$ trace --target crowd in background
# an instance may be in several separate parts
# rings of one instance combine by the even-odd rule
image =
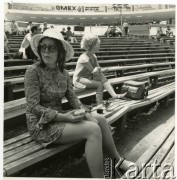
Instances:
[[[25,35],[18,53],[16,54],[18,58],[31,59],[31,58],[35,59],[37,58],[32,51],[30,47],[30,41],[33,36],[40,33],[43,33],[48,29],[54,28],[53,24],[49,26],[46,21],[42,24],[38,24],[31,22],[29,22],[25,30],[22,31],[18,26],[18,24],[14,21],[12,21],[10,28],[11,29],[6,28],[5,24],[5,20],[4,22],[4,52],[8,53],[8,58],[11,59],[12,57],[9,52],[10,47],[9,44],[8,39],[13,35],[21,35],[21,34]],[[110,37],[120,37],[123,35],[125,36],[129,36],[129,23],[125,19],[122,25],[123,26],[121,26],[114,24],[113,26],[109,25],[105,33],[105,36]],[[67,26],[67,31],[64,26],[61,31],[60,31],[63,36],[65,40],[71,43],[77,43],[77,38],[73,35],[75,34],[71,31],[71,27]],[[173,36],[173,32],[170,27],[170,26],[167,25],[167,27],[166,31],[163,31],[161,26],[157,31],[156,37],[166,36],[171,37]],[[149,31],[151,27],[149,24]]]

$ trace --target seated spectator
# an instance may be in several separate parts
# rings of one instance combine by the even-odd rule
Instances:
[[[167,26],[166,32],[166,36],[170,37],[173,36],[173,32],[170,27],[171,26]]]
[[[105,33],[105,34],[108,38],[110,35],[111,28],[110,25],[109,25]]]
[[[62,31],[60,33],[64,36],[66,36],[65,28],[62,28]]]
[[[89,35],[84,35],[81,42],[81,48],[82,48],[86,50],[79,58],[77,62],[76,68],[74,72],[73,81],[73,83],[76,88],[85,89],[96,89],[96,98],[97,104],[102,104],[103,96],[103,92],[104,88],[108,91],[112,98],[119,98],[124,97],[125,94],[116,94],[109,81],[108,80],[101,71],[101,69],[96,56],[95,53],[99,52],[100,42],[98,36],[91,34],[87,34]]]
[[[39,24],[37,24],[37,26],[38,30],[42,33],[41,25]]]
[[[70,144],[79,142],[83,140],[85,141],[85,154],[90,173],[93,178],[104,178],[103,151],[115,162],[116,172],[125,171],[129,170],[131,165],[136,166],[133,163],[121,157],[116,147],[107,122],[105,117],[95,112],[90,112],[86,109],[83,113],[77,114],[78,109],[84,109],[83,105],[78,98],[73,90],[72,84],[70,80],[69,74],[65,68],[65,63],[74,56],[74,51],[72,47],[68,42],[64,40],[62,35],[57,31],[51,31],[55,29],[48,29],[43,34],[34,36],[31,41],[31,46],[35,54],[40,58],[38,62],[28,67],[26,72],[24,81],[27,106],[26,117],[28,130],[32,139],[46,148],[52,145]],[[62,110],[62,100],[65,96],[72,108],[72,110]]]
[[[6,22],[4,19],[4,31],[6,35],[7,38],[10,38],[12,34],[11,31],[11,26],[9,26],[9,22]]]
[[[157,32],[156,36],[161,37],[161,36],[165,36],[167,35],[163,33],[162,27],[159,27],[158,31],[157,29]]]
[[[110,34],[112,37],[116,37],[116,29],[115,24],[112,28],[111,26]]]
[[[23,58],[26,59],[35,59],[37,58],[31,49],[30,44],[31,39],[34,35],[38,34],[42,33],[41,32],[40,28],[38,28],[38,25],[33,25],[30,30],[30,33],[26,34],[21,44],[21,49],[20,47],[19,52],[23,52]]]
[[[4,31],[4,51],[6,52],[9,59],[13,59],[11,55],[10,54],[8,44],[8,40],[6,35]]]
[[[47,26],[47,22],[44,22],[43,24],[43,28],[42,32],[43,34],[45,30],[49,29]]]
[[[12,35],[18,35],[19,33],[19,29],[16,23],[14,22],[16,21],[12,21],[11,29],[12,33]]]
[[[122,31],[118,26],[116,29],[116,36],[122,36]]]
[[[32,26],[32,22],[29,22],[25,32],[26,32],[26,34],[30,32]]]
[[[65,29],[66,28],[62,28],[62,31],[60,32],[63,36],[66,41],[67,39]]]
[[[74,37],[72,32],[71,31],[71,27],[67,27],[66,35],[66,39],[67,41],[71,41],[71,43],[76,42],[77,42],[77,41],[76,37]]]

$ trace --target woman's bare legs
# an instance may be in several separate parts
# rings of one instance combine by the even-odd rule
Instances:
[[[115,146],[115,144],[110,130],[108,124],[105,119],[104,116],[101,115],[95,112],[93,112],[92,115],[94,118],[98,120],[98,125],[99,125],[102,132],[103,142],[103,147],[105,151],[112,159],[116,158],[116,162],[117,160],[118,162],[121,157],[118,152]]]
[[[80,83],[81,83],[85,85],[86,85],[86,89],[96,89],[96,100],[97,104],[101,104],[103,99],[103,88],[104,90],[103,85],[103,83],[99,81],[87,79],[85,78],[80,78]]]
[[[82,121],[78,123],[70,123],[66,124],[61,137],[55,143],[66,144],[80,141],[85,139],[86,141],[85,150],[86,158],[91,174],[93,178],[102,178],[104,177],[103,162],[102,142],[102,136],[100,127],[96,123],[88,121]]]
[[[99,125],[102,132],[103,143],[103,147],[105,151],[112,159],[116,158],[115,161],[116,164],[120,159],[121,157],[116,148],[115,145],[113,138],[111,133],[107,122],[105,118],[101,115],[95,112],[93,112],[92,115],[96,120],[97,118],[98,124]],[[132,162],[125,159],[121,165],[120,168],[126,170],[128,170],[130,165],[131,163],[132,165]]]

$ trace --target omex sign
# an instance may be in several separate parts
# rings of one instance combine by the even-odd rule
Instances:
[[[73,11],[71,12],[75,11],[80,12],[81,11],[81,7],[79,6],[56,6],[56,10],[61,11]]]

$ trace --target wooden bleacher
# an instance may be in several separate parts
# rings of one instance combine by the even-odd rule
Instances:
[[[128,80],[139,80],[143,79],[148,78],[154,89],[151,89],[147,98],[143,100],[134,101],[136,100],[118,99],[111,102],[109,109],[110,111],[104,111],[104,115],[106,118],[108,123],[111,124],[118,120],[122,120],[125,124],[127,114],[134,109],[149,105],[162,99],[171,96],[175,91],[175,83],[173,82],[170,83],[157,88],[158,81],[165,81],[172,77],[174,78],[175,70],[173,69],[175,64],[174,61],[174,52],[167,48],[161,49],[161,45],[157,45],[152,43],[141,42],[129,44],[120,38],[124,44],[122,44],[118,47],[122,46],[132,48],[136,47],[143,48],[148,45],[148,48],[160,48],[158,49],[142,49],[135,49],[137,52],[137,54],[123,55],[122,53],[125,51],[117,51],[121,54],[116,55],[105,55],[101,54],[98,57],[99,62],[102,67],[108,67],[110,72],[114,72],[115,76],[114,78],[110,78],[109,80],[113,86],[119,86],[119,92],[123,83]],[[15,137],[4,142],[4,176],[10,176],[19,171],[51,156],[72,147],[74,144],[64,145],[45,149],[41,146],[32,140],[29,133],[25,133],[25,134]],[[4,103],[4,123],[20,115],[24,115],[26,110],[26,105],[25,98],[15,100]],[[25,72],[27,65],[23,65],[24,60],[10,60],[6,60],[5,64],[9,63],[11,65],[5,67],[4,72],[12,72],[18,69],[23,70]],[[96,95],[93,90],[83,91],[75,90],[80,100]],[[13,86],[24,82],[24,77],[16,78],[5,79],[4,83],[9,86]],[[67,63],[67,67],[74,68],[76,64],[77,57],[75,57],[74,62]],[[130,70],[135,70],[135,75],[130,75]],[[142,68],[146,69],[145,72],[137,72]],[[62,103],[67,103],[67,99],[63,99]],[[110,48],[114,48],[110,41]],[[158,50],[163,51],[163,53],[158,53]],[[93,111],[100,107],[98,106],[93,109]],[[79,45],[72,45],[78,48],[79,48]],[[32,64],[32,60],[26,60]],[[140,65],[132,65],[138,62]],[[70,72],[71,78],[74,72]],[[17,67],[16,66],[15,62],[19,63]],[[142,53],[142,50],[147,53]],[[107,47],[107,45],[100,46]],[[131,67],[129,64],[126,63],[131,63]],[[12,63],[15,66],[11,66]],[[121,65],[118,68],[117,65]],[[161,70],[165,67],[165,70]],[[20,75],[24,76],[24,73]],[[128,41],[128,38],[125,39]],[[138,54],[141,52],[142,54]]]
[[[158,136],[156,140],[152,142],[151,146],[142,154],[138,155],[140,157],[136,160],[136,163],[139,168],[137,174],[129,174],[133,177],[137,179],[166,179],[166,174],[161,172],[165,170],[165,165],[169,165],[170,166],[172,165],[174,161],[175,147],[174,148],[175,140],[175,132],[174,134],[175,128],[175,116],[173,116],[167,121],[169,122],[163,133]],[[139,148],[139,144],[138,144],[128,153],[127,158],[131,160],[135,158],[137,155],[137,149]],[[150,166],[148,165],[152,165],[155,163],[160,166],[154,167]],[[126,176],[128,179],[132,179],[130,177],[128,178],[126,173],[125,175],[120,178],[124,179]],[[172,175],[171,177],[167,179],[173,179]]]
[[[5,141],[4,146],[4,176],[8,176],[25,168],[44,159],[62,151],[74,145],[75,144],[63,145],[59,146],[45,149],[43,147],[32,140],[28,133],[26,133],[15,138]],[[128,111],[132,110],[132,108],[139,107],[150,104],[170,94],[175,91],[174,83],[170,84],[150,91],[149,94],[148,98],[144,100],[134,101],[118,100],[114,102],[110,105],[109,110],[108,112],[104,112],[104,116],[106,117],[108,123],[111,124],[121,117],[125,115]]]

